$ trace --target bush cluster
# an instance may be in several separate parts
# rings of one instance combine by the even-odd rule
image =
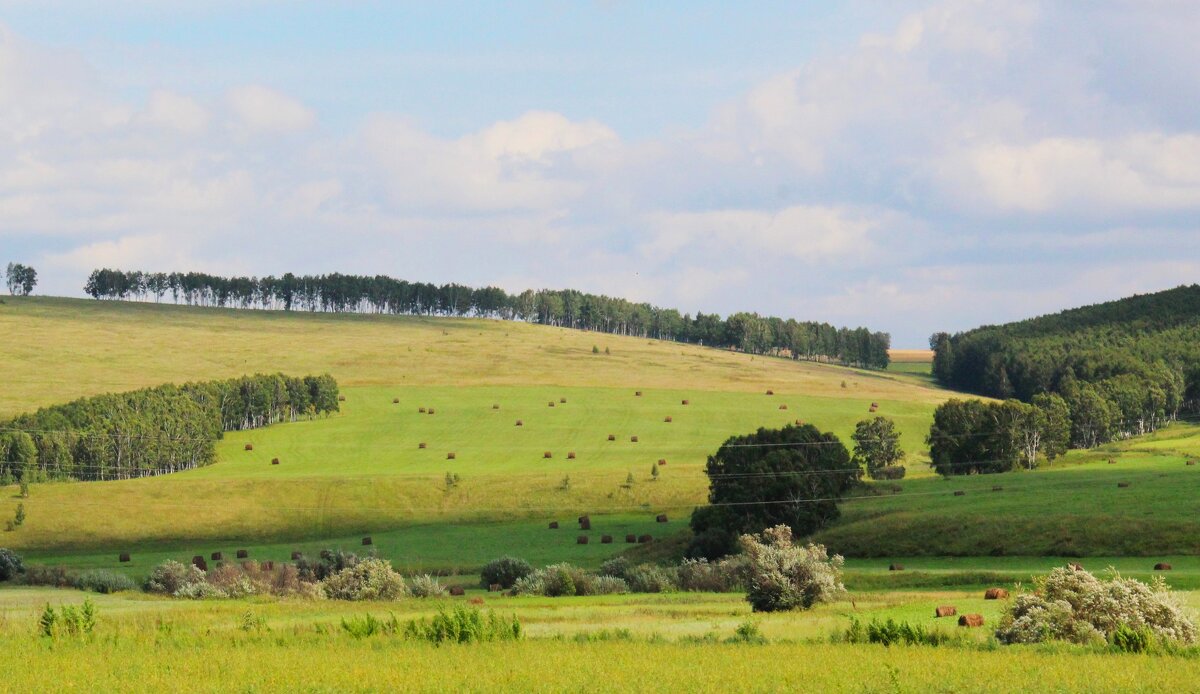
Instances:
[[[1030,643],[1058,640],[1083,644],[1111,642],[1119,648],[1136,649],[1150,635],[1162,641],[1193,645],[1197,640],[1197,629],[1193,616],[1170,591],[1163,579],[1159,576],[1149,585],[1133,579],[1125,579],[1116,574],[1109,580],[1100,580],[1087,571],[1067,568],[1059,568],[1035,580],[1035,590],[1016,597],[1002,618],[996,633],[997,640],[1007,644]]]
[[[493,585],[498,585],[505,589],[510,589],[520,579],[533,573],[533,568],[526,560],[509,556],[503,556],[488,563],[481,571],[481,587],[487,588]]]
[[[815,603],[832,601],[846,592],[841,579],[842,556],[829,557],[824,546],[810,544],[803,547],[794,544],[791,529],[785,525],[779,525],[755,535],[743,535],[740,540],[745,562],[747,598],[754,611],[779,611],[811,608]]]
[[[325,596],[330,599],[355,601],[366,600],[394,600],[408,595],[408,589],[402,576],[392,569],[390,562],[376,558],[367,558],[324,579],[320,585]]]
[[[0,582],[12,580],[25,571],[22,559],[18,554],[6,548],[0,548]]]

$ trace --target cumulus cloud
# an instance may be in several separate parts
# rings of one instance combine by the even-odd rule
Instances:
[[[238,124],[256,132],[289,133],[301,131],[311,127],[316,121],[315,113],[299,101],[281,92],[259,85],[246,85],[229,90],[226,97],[230,111]]]

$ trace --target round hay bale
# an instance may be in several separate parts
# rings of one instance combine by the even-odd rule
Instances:
[[[635,393],[635,397],[640,397],[643,395],[642,391],[636,391]]]
[[[681,405],[685,406],[690,405],[690,401],[688,399],[684,399],[681,401]]]
[[[773,390],[769,389],[768,389],[765,394],[768,396],[772,396],[775,394]]]
[[[395,404],[399,404],[400,401],[399,398],[393,398],[392,403]]]
[[[955,606],[938,606],[935,610],[935,618],[941,618],[955,616],[957,611]]]
[[[569,451],[567,455],[568,460],[572,460],[576,459],[576,453],[573,451]]]
[[[272,458],[271,463],[271,465],[279,465],[280,463],[280,459],[276,457],[277,458]]]
[[[192,565],[202,571],[207,571],[208,569],[207,563],[202,555],[195,555],[191,561]]]
[[[601,544],[611,544],[613,541],[613,536],[609,535],[602,535],[601,540]]]
[[[548,403],[548,407],[555,407],[555,402],[551,401]]]
[[[1113,465],[1117,463],[1116,459],[1114,458],[1109,458],[1107,461],[1108,464]]]
[[[1186,466],[1195,466],[1197,461],[1193,460],[1189,460],[1187,461],[1186,462]]]
[[[873,402],[869,404],[871,405],[870,406],[874,408],[878,408],[879,406],[877,402]]]
[[[665,466],[668,462],[664,459],[659,459],[656,463],[660,466]]]
[[[958,626],[963,627],[971,628],[982,627],[984,624],[984,619],[982,615],[976,614],[968,614],[959,616]]]
[[[426,449],[428,445],[424,442],[419,442],[418,445],[418,449]]]
[[[552,452],[550,451],[545,451],[543,454],[543,458],[546,459],[551,459],[552,457]]]
[[[590,530],[591,528],[590,519],[585,517],[579,524],[581,530]]]
[[[433,415],[436,413],[435,412],[434,408],[430,407],[432,408],[428,408],[427,412],[429,415]]]
[[[454,452],[448,452],[447,454],[447,458],[448,460],[452,460],[456,459],[456,453]]]
[[[517,421],[516,419],[515,426],[519,427],[522,426],[523,426],[523,420],[518,419]]]
[[[559,402],[562,404],[566,404],[567,403],[567,399],[565,397],[561,397]]]
[[[338,397],[338,401],[340,402],[344,402],[346,399],[347,398],[343,395],[339,395]]]
[[[1130,483],[1128,482],[1119,482],[1117,485],[1118,488],[1126,488],[1130,487]]]
[[[300,560],[303,556],[302,552],[298,551],[292,551],[290,556],[292,561]]]
[[[211,553],[210,557],[212,561],[219,561],[223,560],[223,553],[218,551]]]
[[[362,546],[369,546],[373,545],[373,537],[367,536],[362,538],[361,543]]]
[[[630,437],[630,441],[633,443],[637,443],[639,440],[638,436],[634,435]]]
[[[589,543],[589,537],[585,535],[581,535],[577,537],[577,544],[581,545],[585,545]]]
[[[1007,599],[1009,596],[1009,591],[1002,588],[989,588],[985,593],[984,600],[994,600]]]
[[[665,423],[669,423],[673,422],[673,420],[672,416],[666,416],[664,420]]]
[[[460,597],[465,595],[465,589],[460,586],[451,586],[449,589],[449,593],[451,596]]]
[[[607,438],[608,441],[615,441],[617,437],[613,434],[609,434]]]
[[[583,515],[579,517],[578,517],[577,521],[581,524],[590,520],[590,517],[587,515]]]
[[[652,541],[652,536],[648,534],[644,534],[637,537],[637,541],[639,544],[648,543]]]
[[[247,451],[253,451],[254,449],[253,444],[251,443],[246,443],[244,446],[244,450]]]
[[[551,521],[548,525],[549,530],[550,529],[558,529],[559,525],[558,521]]]
[[[418,410],[420,414],[426,414],[427,412],[427,408],[423,407],[419,407],[419,410]]]
[[[668,523],[668,518],[667,514],[658,514],[656,517],[656,523]]]
[[[636,543],[637,539],[636,535],[632,534],[627,534],[625,537],[625,543]]]
[[[1172,565],[1168,563],[1161,562],[1154,565],[1154,571],[1172,571]]]
[[[493,404],[492,407],[493,410],[498,410],[500,409],[500,405],[498,404]]]
[[[798,419],[796,420],[795,421],[795,425],[798,426],[803,426],[804,424],[804,420]]]
[[[895,563],[891,563],[888,568],[889,571],[903,571],[905,567],[901,564]]]
[[[241,549],[236,551],[236,559],[245,559],[249,557],[249,550]]]
[[[779,406],[779,410],[788,410],[788,408],[787,404],[782,404]]]
[[[961,490],[958,490],[954,491],[953,495],[957,497],[960,496],[965,496],[965,491]]]

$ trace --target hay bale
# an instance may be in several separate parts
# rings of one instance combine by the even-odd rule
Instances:
[[[938,606],[935,610],[935,618],[951,617],[956,615],[957,611],[955,606]]]
[[[870,413],[875,413],[877,410],[877,408],[875,407],[870,407],[869,410]]]
[[[581,530],[590,530],[591,528],[590,519],[585,517],[579,524]]]
[[[772,396],[775,394],[773,390],[768,389],[765,394],[768,396]]]
[[[546,459],[551,459],[552,457],[552,452],[550,451],[545,451],[543,454],[543,458]]]
[[[891,563],[888,568],[889,571],[903,571],[905,567],[901,564],[895,563]]]
[[[986,590],[984,600],[994,600],[1007,599],[1009,596],[1009,591],[1002,588],[990,588]]]
[[[452,460],[456,459],[456,453],[454,452],[448,452],[447,454],[447,458],[448,460]]]
[[[279,465],[280,463],[280,459],[276,457],[271,459],[271,465]]]
[[[1117,463],[1116,459],[1112,458],[1110,458],[1107,460],[1108,464],[1112,465]]]
[[[515,426],[519,427],[523,426],[523,420],[518,419],[515,423]]]
[[[564,397],[560,398],[560,404],[565,404],[567,403],[567,399]]]
[[[576,459],[576,453],[573,451],[569,451],[567,455],[567,459],[572,460]]]
[[[450,586],[449,591],[450,595],[460,597],[465,595],[465,589],[460,586]]]
[[[429,415],[433,415],[436,413],[435,412],[434,408],[429,408],[427,412]]]
[[[609,434],[607,438],[608,441],[615,441],[617,437],[613,434]]]
[[[500,405],[498,404],[493,404],[492,407],[493,410],[498,410],[500,409]]]
[[[626,543],[636,543],[637,539],[636,535],[632,534],[626,534],[625,539]]]
[[[202,555],[194,555],[191,560],[191,564],[202,571],[208,571],[207,563]]]
[[[577,544],[581,545],[585,545],[589,543],[589,537],[585,535],[581,535],[577,537]]]
[[[373,545],[373,537],[367,536],[362,538],[361,543],[362,546],[369,546]]]
[[[779,410],[788,410],[788,408],[787,404],[782,404],[779,406]]]
[[[652,541],[652,536],[648,534],[644,534],[637,537],[637,541],[639,544],[648,543]]]
[[[1119,482],[1117,485],[1118,488],[1126,488],[1130,487],[1130,483],[1128,482]]]
[[[601,544],[611,544],[613,541],[613,537],[610,535],[602,535],[601,540]]]
[[[1081,564],[1074,562],[1069,562],[1067,567],[1073,571],[1081,571],[1085,569]]]
[[[1164,563],[1160,562],[1160,563],[1155,564],[1154,569],[1156,571],[1168,571],[1172,570],[1172,565],[1168,563]]]
[[[630,441],[634,443],[637,443],[639,439],[638,440],[638,436],[634,435],[630,437]]]
[[[656,517],[656,523],[668,523],[668,518],[667,514],[658,514]]]
[[[548,404],[549,407],[555,407],[555,403],[552,401],[551,400]]]
[[[578,517],[577,521],[581,524],[590,520],[590,518],[587,514]]]
[[[1189,460],[1187,461],[1186,462],[1186,466],[1192,466],[1196,465],[1196,461],[1194,460]]]
[[[666,416],[664,420],[665,423],[669,423],[673,422],[673,420],[672,416]]]
[[[982,615],[976,614],[968,614],[959,616],[958,626],[962,627],[975,628],[984,626],[984,619]]]
[[[548,525],[549,530],[550,529],[558,529],[559,525],[558,521],[551,521]]]
[[[246,443],[244,446],[244,450],[247,451],[253,451],[253,444],[251,443]]]
[[[219,561],[223,560],[223,553],[218,551],[211,553],[210,557],[212,561]]]
[[[636,391],[635,393],[635,397],[640,397],[643,395],[642,391]]]
[[[399,398],[393,398],[392,404],[399,404],[400,401]]]
[[[339,395],[338,397],[338,401],[340,402],[344,402],[346,399],[347,398],[343,395]]]
[[[686,406],[690,404],[690,402],[688,399],[684,399],[681,401],[681,405]]]
[[[877,402],[872,402],[870,405],[870,407],[874,408],[878,408],[879,406]]]
[[[244,549],[240,549],[236,551],[236,559],[245,559],[249,557],[249,551]]]
[[[954,491],[953,495],[957,497],[960,496],[965,496],[965,491],[961,490],[958,490]]]
[[[426,449],[428,445],[424,442],[419,442],[418,445],[418,449]]]
[[[290,556],[291,560],[295,561],[301,559],[303,555],[301,551],[292,551]]]
[[[420,414],[425,414],[427,413],[427,409],[424,407],[419,407],[419,410],[418,410]]]
[[[668,462],[664,459],[659,459],[656,463],[660,466],[665,466]]]

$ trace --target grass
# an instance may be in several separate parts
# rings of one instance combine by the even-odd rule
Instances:
[[[527,638],[519,642],[437,647],[383,635],[356,640],[338,627],[342,619],[368,614],[405,620],[429,615],[454,600],[359,604],[325,602],[229,600],[197,602],[163,600],[139,595],[90,596],[100,609],[96,634],[89,640],[60,638],[52,642],[35,635],[37,615],[45,604],[79,604],[82,593],[44,589],[2,589],[0,593],[0,665],[6,666],[6,690],[160,691],[186,683],[190,690],[223,691],[234,681],[240,691],[478,690],[533,691],[827,690],[832,691],[1035,691],[1080,689],[1079,673],[1087,672],[1087,691],[1187,691],[1200,677],[1200,660],[1192,657],[1116,655],[1078,647],[998,647],[988,643],[988,633],[1004,605],[964,592],[855,594],[854,601],[823,605],[809,611],[754,616],[739,595],[679,594],[555,599],[502,597],[470,591],[468,597],[484,599],[483,609],[520,618]],[[862,620],[894,618],[965,636],[966,644],[941,648],[829,644],[828,635],[846,629],[852,616]],[[989,627],[968,632],[931,615],[938,604],[955,604],[961,612],[983,613]],[[761,645],[726,643],[748,619],[769,642]]]

